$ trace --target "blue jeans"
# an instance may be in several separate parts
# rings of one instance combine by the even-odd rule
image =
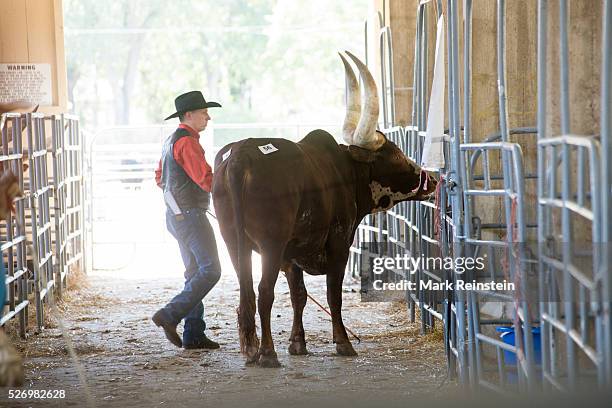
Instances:
[[[220,279],[221,271],[214,233],[204,209],[188,209],[183,211],[183,219],[179,219],[169,211],[166,214],[166,224],[169,231],[177,240],[185,268],[185,283],[183,291],[174,297],[164,308],[166,314],[172,322],[177,324],[183,319],[185,320],[183,336],[183,342],[188,343],[197,341],[203,335],[206,325],[203,319],[204,308],[202,300]]]

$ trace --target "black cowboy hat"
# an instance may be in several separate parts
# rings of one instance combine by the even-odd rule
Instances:
[[[186,112],[195,110],[208,108],[213,107],[221,107],[220,103],[214,102],[207,102],[200,91],[191,91],[178,96],[175,100],[175,107],[177,111],[164,119],[167,120],[176,117]]]

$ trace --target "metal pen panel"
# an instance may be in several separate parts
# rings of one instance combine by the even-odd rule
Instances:
[[[381,62],[380,68],[381,74],[382,106],[383,124],[385,129],[395,126],[395,90],[394,79],[393,56],[393,46],[391,29],[388,25],[380,29],[379,38]]]
[[[66,278],[68,273],[67,266],[67,236],[66,225],[67,223],[66,210],[67,186],[66,181],[66,160],[64,124],[63,116],[53,115],[49,119],[52,125],[52,142],[51,157],[53,165],[52,171],[53,191],[53,213],[54,227],[53,231],[54,243],[54,250],[56,290],[60,298],[66,286]]]
[[[459,74],[458,63],[459,59],[457,2],[453,0],[447,0],[447,24],[449,79],[448,91],[449,103],[450,167],[448,174],[448,185],[451,198],[454,229],[452,256],[456,258],[464,256],[463,233],[463,213],[462,184],[465,172],[460,151],[461,139],[460,113],[461,107],[461,101],[459,91]],[[455,291],[454,298],[456,325],[456,343],[459,381],[466,385],[470,380],[469,372],[468,351],[466,350],[467,340],[470,336],[471,322],[467,317],[468,307],[467,299],[463,291]]]
[[[575,390],[584,382],[592,379],[601,386],[606,385],[606,368],[610,357],[605,344],[605,316],[602,305],[606,303],[605,294],[600,291],[607,276],[597,273],[600,263],[598,250],[602,237],[601,212],[600,154],[598,141],[593,137],[567,135],[538,140],[539,157],[545,162],[540,166],[543,182],[551,185],[549,193],[539,195],[538,202],[539,218],[552,227],[547,231],[541,230],[539,236],[540,314],[542,333],[543,376],[545,388]],[[584,192],[571,193],[570,169],[575,162],[573,158],[582,153],[589,165],[576,170],[587,173],[581,177],[588,177],[589,183],[582,186]],[[591,229],[590,243],[585,245],[576,239],[574,224]],[[551,180],[554,172],[543,172],[548,166],[548,162],[555,162],[551,165],[561,167],[563,176],[559,183]],[[561,232],[553,218],[561,213]],[[559,149],[563,152],[560,158],[553,152]]]
[[[600,265],[600,274],[603,280],[602,285],[603,296],[602,304],[604,320],[603,325],[604,334],[603,338],[605,354],[605,383],[612,386],[612,259],[612,162],[612,51],[612,0],[604,0],[603,5],[604,9],[602,33],[602,50],[601,109],[600,116],[601,124],[600,128],[602,153],[601,172],[601,182],[603,189],[601,196],[602,222],[602,255]]]
[[[464,37],[462,53],[458,46],[457,1],[447,0],[447,34],[449,133],[445,150],[448,166],[442,173],[440,203],[406,203],[386,214],[392,254],[407,251],[413,255],[431,254],[431,245],[437,245],[441,252],[457,256],[478,254],[484,245],[505,249],[508,272],[520,282],[517,298],[504,297],[513,303],[510,309],[515,318],[504,321],[514,327],[516,342],[512,349],[520,357],[516,370],[516,385],[509,381],[504,353],[509,347],[481,330],[488,324],[499,324],[505,320],[485,319],[480,313],[481,297],[493,294],[481,292],[467,295],[457,291],[448,293],[443,313],[437,313],[433,299],[425,292],[409,293],[412,320],[417,304],[421,310],[422,328],[427,329],[439,316],[443,318],[445,347],[449,356],[449,369],[458,369],[460,382],[475,384],[502,392],[509,387],[524,390],[533,390],[542,377],[544,387],[573,388],[589,377],[589,370],[582,370],[581,356],[592,362],[600,384],[610,379],[611,339],[610,300],[612,296],[606,250],[601,257],[595,252],[590,260],[600,268],[586,271],[583,266],[572,264],[575,255],[568,251],[559,252],[561,259],[544,252],[539,261],[531,260],[523,250],[527,228],[537,228],[539,243],[550,243],[572,234],[576,216],[588,222],[595,237],[609,237],[610,189],[609,143],[610,131],[610,1],[604,1],[602,83],[602,156],[583,141],[567,135],[562,143],[557,141],[539,145],[536,174],[523,174],[522,152],[517,144],[495,145],[498,137],[505,143],[513,133],[536,133],[536,129],[526,128],[518,132],[511,128],[508,120],[505,1],[497,0],[497,68],[500,135],[481,144],[466,144],[472,137],[471,110],[471,75],[472,1],[464,0]],[[430,1],[424,0],[418,6],[414,56],[412,125],[405,127],[405,154],[415,160],[419,161],[425,128],[427,97],[427,5]],[[538,92],[537,131],[538,141],[548,140],[546,116],[548,1],[540,0],[538,4],[537,40],[537,76]],[[563,134],[570,131],[568,1],[561,1],[559,15],[561,122]],[[504,222],[486,222],[473,204],[475,200],[497,196],[502,200]],[[537,223],[528,224],[524,214],[524,180],[537,178],[538,203]],[[498,364],[495,371],[499,381],[488,381],[489,369],[483,362],[482,346],[494,347]],[[528,289],[537,289],[540,303],[526,296],[526,275],[538,264],[537,284]],[[441,233],[438,240],[432,237],[433,225],[430,209],[439,214]],[[535,352],[539,343],[531,334],[532,325],[539,323],[543,345],[541,355]],[[460,98],[458,65],[460,55],[463,59],[464,96]],[[485,237],[487,228],[506,231],[502,240]],[[432,279],[432,271],[421,268],[413,279]],[[496,154],[500,156],[501,174],[495,174],[490,168]],[[463,103],[464,133],[461,145],[460,99]],[[563,344],[564,361],[560,361],[558,350],[550,347]],[[570,305],[554,300],[570,298]],[[598,180],[595,174],[600,174],[604,190]],[[569,163],[576,167],[570,171]],[[403,233],[406,241],[400,242]]]
[[[507,84],[506,61],[506,31],[505,0],[497,0],[497,72],[498,94],[499,118],[500,130],[503,142],[509,142],[509,132],[507,102]]]
[[[427,1],[421,1],[417,9],[417,32],[415,40],[415,62],[413,80],[413,94],[412,115],[413,125],[405,127],[406,139],[403,150],[406,155],[417,162],[421,161],[422,139],[425,135],[426,125],[427,97],[428,86],[427,73],[429,68],[427,55],[428,47],[428,38],[427,34],[429,30],[427,17],[428,9],[433,6],[433,2]],[[405,231],[404,245],[407,253],[414,258],[428,256],[436,242],[432,235],[433,206],[421,206],[420,202],[411,202],[401,203],[403,210],[403,227]],[[434,319],[443,317],[439,310],[440,300],[432,297],[433,291],[418,289],[411,291],[407,291],[411,321],[415,320],[417,303],[421,314],[421,332],[434,328]],[[439,281],[438,277],[430,271],[418,267],[408,278],[412,282],[434,280]]]
[[[472,131],[471,124],[471,114],[472,106],[471,102],[472,80],[472,21],[473,17],[472,8],[472,0],[464,0],[463,4],[464,18],[464,46],[463,50],[464,66],[464,101],[463,105],[464,113],[464,118],[463,122],[464,128],[464,143],[470,143]]]
[[[51,229],[52,225],[50,217],[49,201],[51,190],[47,173],[47,153],[46,138],[45,115],[38,113],[33,113],[25,115],[29,126],[27,130],[29,166],[29,189],[27,193],[29,197],[32,226],[32,260],[34,272],[34,281],[36,300],[37,324],[39,329],[44,328],[44,308],[47,297],[52,296],[55,283],[53,268],[53,252],[51,244]]]
[[[68,271],[68,254],[69,243],[67,224],[69,216],[66,210],[69,180],[67,168],[72,167],[72,180],[77,181],[83,175],[79,161],[83,154],[83,146],[78,135],[78,120],[72,116],[67,124],[61,116],[38,113],[19,114],[10,113],[2,115],[2,148],[0,154],[0,165],[2,170],[10,169],[17,177],[19,188],[24,192],[24,196],[15,200],[14,216],[5,223],[0,224],[0,230],[7,239],[0,245],[8,274],[5,283],[9,290],[8,311],[0,321],[0,326],[14,318],[19,319],[19,334],[25,338],[28,331],[28,317],[31,304],[35,304],[37,325],[40,330],[44,327],[46,307],[50,296],[61,296]],[[77,161],[73,164],[68,158],[66,142],[70,132],[77,142],[75,151]],[[82,202],[83,187],[82,183],[71,187],[78,202]],[[83,240],[78,245],[82,254]],[[28,238],[30,234],[32,238],[29,246]],[[81,219],[77,225],[84,225]],[[23,146],[22,136],[27,145]],[[70,125],[76,132],[69,130]],[[77,216],[82,217],[82,212]]]
[[[560,58],[559,62],[560,78],[560,90],[561,122],[561,134],[568,134],[571,132],[570,125],[570,109],[569,86],[570,69],[569,58],[569,46],[568,31],[569,19],[568,0],[559,0],[559,40]]]
[[[67,154],[67,171],[66,175],[67,191],[66,213],[67,219],[67,232],[68,258],[66,263],[69,268],[77,268],[84,269],[84,207],[84,180],[83,167],[84,145],[79,127],[79,122],[75,117],[68,115],[63,115],[66,131],[65,150]]]
[[[1,246],[2,254],[1,262],[5,262],[7,275],[5,281],[0,283],[6,285],[8,294],[7,301],[8,309],[0,320],[0,327],[13,318],[18,319],[19,334],[22,338],[26,337],[28,326],[28,314],[30,302],[29,297],[29,272],[26,261],[26,246],[27,242],[25,226],[25,196],[15,199],[15,213],[0,226],[5,238]],[[2,152],[0,159],[1,170],[11,170],[17,177],[17,183],[19,188],[22,192],[24,187],[23,168],[23,162],[24,158],[21,141],[23,127],[26,123],[24,115],[16,113],[2,114],[1,124]],[[5,308],[4,301],[0,307]]]
[[[510,172],[503,170],[504,190],[492,189],[488,182],[482,187],[476,186],[476,178],[472,173],[465,181],[464,193],[475,192],[468,195],[468,202],[477,198],[503,198],[505,221],[499,225],[505,229],[505,238],[499,241],[479,239],[480,229],[466,231],[466,244],[467,256],[477,257],[483,249],[490,253],[488,273],[466,272],[468,279],[496,279],[494,256],[499,256],[499,262],[504,265],[502,277],[515,285],[515,289],[506,294],[497,292],[475,290],[468,292],[468,321],[471,325],[469,344],[474,343],[469,360],[470,366],[470,382],[474,387],[478,386],[498,391],[511,388],[512,384],[508,383],[508,376],[515,376],[519,389],[530,389],[534,379],[533,345],[530,336],[522,336],[522,332],[531,333],[531,325],[528,301],[525,295],[526,282],[523,277],[523,244],[525,240],[524,203],[522,151],[517,143],[498,142],[494,143],[476,143],[460,145],[467,164],[471,161],[471,157],[477,152],[481,152],[483,173],[490,173],[489,163],[486,159],[491,152],[497,152],[505,160],[511,160],[503,169],[510,168]],[[504,355],[501,351],[505,346],[489,334],[485,334],[483,325],[504,323],[511,326],[518,342],[509,351],[518,357],[515,365],[506,364]],[[481,316],[482,307],[499,301],[509,301],[514,304],[510,313],[513,318],[483,320]],[[496,368],[486,363],[484,358],[488,353],[488,358],[496,357]],[[471,205],[466,205],[466,218],[471,218]],[[496,383],[491,375],[491,371],[499,373]],[[493,355],[486,351],[493,347]]]

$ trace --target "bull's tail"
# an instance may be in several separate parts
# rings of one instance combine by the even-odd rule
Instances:
[[[241,352],[251,358],[255,358],[259,345],[259,340],[257,336],[255,320],[256,304],[255,294],[253,287],[251,256],[251,250],[245,246],[245,229],[243,211],[243,194],[245,178],[245,172],[248,163],[235,153],[228,163],[227,173],[228,177],[228,184],[233,210],[236,235],[236,246],[235,263],[240,289],[240,302],[237,312]]]

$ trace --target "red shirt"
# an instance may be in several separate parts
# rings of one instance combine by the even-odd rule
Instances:
[[[212,169],[206,161],[204,151],[199,142],[200,137],[199,133],[189,126],[185,124],[180,124],[179,128],[187,130],[190,135],[181,138],[175,142],[173,149],[173,156],[175,160],[184,170],[191,179],[205,191],[210,192],[211,190],[213,174]],[[155,175],[156,184],[161,188],[162,167],[160,159]]]

